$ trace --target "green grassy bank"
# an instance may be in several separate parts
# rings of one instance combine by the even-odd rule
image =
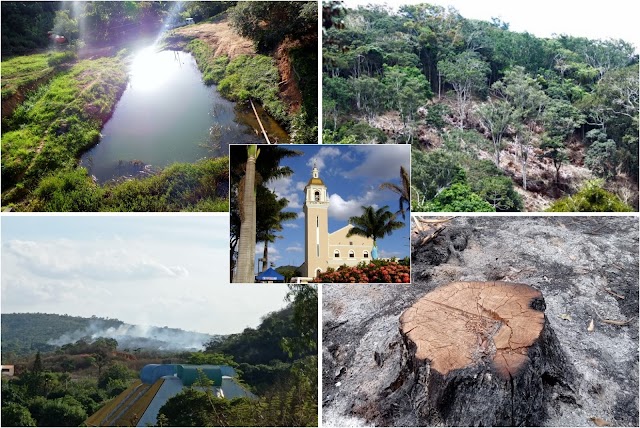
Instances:
[[[78,157],[99,141],[101,128],[110,117],[127,83],[125,56],[123,52],[117,56],[76,62],[70,54],[39,54],[15,58],[2,62],[3,98],[28,85],[38,83],[45,76],[54,76],[27,94],[23,102],[16,107],[12,115],[3,119],[2,150],[2,207],[20,211],[227,211],[228,157],[190,164],[174,164],[155,176],[102,186],[95,184],[84,168],[78,168]],[[61,68],[60,63],[72,60]]]

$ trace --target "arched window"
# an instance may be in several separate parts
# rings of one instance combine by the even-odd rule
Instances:
[[[315,272],[315,277],[317,277],[321,274],[322,270],[319,268],[317,268]]]
[[[349,250],[349,258],[355,258],[355,252],[353,250]]]
[[[334,253],[334,258],[340,258],[340,252],[339,250],[335,250]]]
[[[320,198],[320,193],[319,191],[315,191],[314,196],[315,201],[318,202],[319,202]]]
[[[366,250],[364,250],[363,253],[363,258],[369,258],[369,252]]]

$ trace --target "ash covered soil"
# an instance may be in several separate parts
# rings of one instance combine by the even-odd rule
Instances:
[[[412,285],[323,285],[323,424],[327,426],[421,425],[413,409],[415,389],[399,387],[398,382],[403,382],[403,342],[399,330],[399,318],[403,311],[429,291],[453,281],[507,281],[528,284],[542,292],[546,303],[545,314],[569,362],[578,373],[570,392],[559,394],[552,387],[546,401],[546,426],[593,426],[607,424],[614,426],[638,426],[638,352],[639,242],[638,218],[633,217],[458,217],[444,223],[445,228],[433,239],[423,245],[416,244],[430,232],[413,235],[412,247]],[[587,331],[593,319],[593,331]]]

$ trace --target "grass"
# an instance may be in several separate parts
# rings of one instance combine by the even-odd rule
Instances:
[[[75,59],[75,55],[68,52],[49,52],[47,53],[37,54],[12,58],[1,63],[1,96],[3,101],[13,95],[22,88],[27,87],[39,81],[52,75],[61,64],[71,62]]]
[[[118,58],[103,58],[96,60],[89,60],[78,62],[69,70],[53,78],[47,88],[34,93],[17,109],[13,117],[8,120],[8,132],[3,134],[2,145],[2,205],[22,199],[28,191],[34,189],[42,178],[56,171],[75,168],[77,158],[82,152],[98,142],[101,128],[109,117],[126,84],[127,76],[123,61]]]
[[[224,212],[229,210],[227,194],[229,172],[228,167],[228,157],[202,160],[194,164],[178,163],[171,165],[157,175],[141,179],[128,180],[121,183],[101,186],[94,183],[84,168],[70,169],[59,171],[43,179],[34,192],[34,196],[27,205],[19,208],[29,211],[56,211],[60,212],[83,211],[160,212],[187,211]]]
[[[263,55],[241,55],[231,61],[225,56],[216,57],[212,49],[203,41],[194,38],[184,48],[193,54],[206,84],[218,84],[218,90],[224,97],[233,101],[245,101],[250,98],[258,100],[269,114],[280,123],[288,127],[292,119],[288,113],[286,105],[280,100],[278,92],[279,76],[278,70],[273,59]]]

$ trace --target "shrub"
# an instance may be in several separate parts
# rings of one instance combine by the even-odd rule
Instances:
[[[4,426],[19,427],[33,427],[37,426],[35,421],[32,416],[29,410],[25,407],[18,404],[13,403],[2,407],[2,423]]]
[[[425,118],[425,122],[430,126],[437,128],[444,128],[446,124],[443,117],[452,114],[450,109],[446,104],[437,103],[427,107]]]
[[[562,198],[554,202],[546,211],[553,212],[627,212],[634,211],[631,207],[620,200],[620,198],[614,194],[609,192],[602,188],[602,180],[593,180],[587,182],[585,186],[578,192],[574,195]]]
[[[439,212],[495,212],[494,207],[484,200],[478,195],[472,191],[468,185],[460,183],[455,183],[440,193],[432,200],[427,202],[421,206],[417,206],[414,210],[428,212],[432,211]]]
[[[410,283],[410,270],[408,265],[399,263],[395,261],[381,260],[372,260],[368,262],[362,262],[355,267],[342,266],[337,269],[328,268],[326,272],[320,274],[314,281],[320,283]]]
[[[65,170],[45,178],[40,183],[34,192],[35,197],[31,207],[34,211],[55,211],[59,212],[80,211],[99,211],[102,196],[101,189],[92,182],[85,169],[80,168],[72,170]]]
[[[120,381],[124,383],[126,388],[126,381],[127,381],[135,376],[135,373],[131,371],[128,367],[121,363],[117,362],[112,364],[103,371],[98,380],[98,387],[105,389],[110,389],[109,384],[114,381]],[[112,384],[111,388],[118,385]]]

